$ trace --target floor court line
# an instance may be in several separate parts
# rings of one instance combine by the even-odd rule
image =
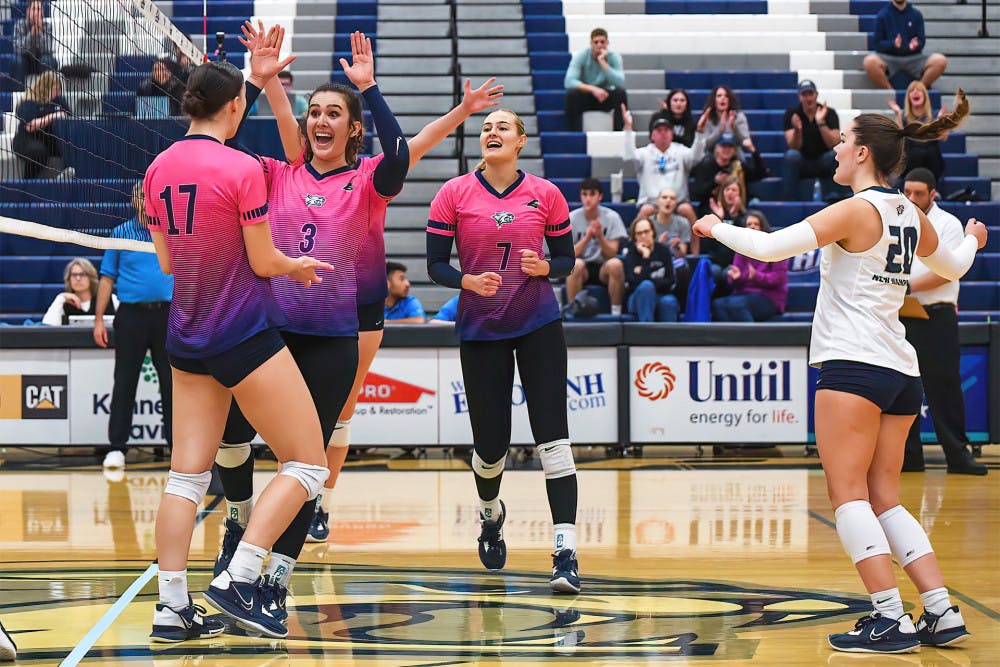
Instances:
[[[106,632],[143,588],[150,581],[158,574],[158,567],[155,561],[149,565],[146,569],[124,592],[119,598],[84,636],[61,663],[59,667],[74,667],[84,659],[101,635]],[[218,495],[196,516],[195,527],[223,501],[223,496]]]

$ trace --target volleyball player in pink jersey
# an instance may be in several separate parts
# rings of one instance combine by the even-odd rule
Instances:
[[[530,424],[545,476],[554,532],[553,573],[550,582],[555,593],[577,593],[580,589],[576,552],[577,475],[569,438],[566,404],[567,355],[560,313],[549,280],[569,275],[575,263],[567,203],[556,186],[542,178],[522,172],[517,166],[518,154],[527,141],[522,120],[512,111],[498,109],[485,118],[479,138],[484,158],[473,172],[448,181],[433,199],[427,229],[427,257],[429,276],[440,285],[461,289],[456,326],[459,338],[464,382],[474,441],[472,464],[480,502],[481,530],[478,555],[485,568],[498,571],[505,565],[507,552],[502,530],[507,511],[498,494],[511,434],[511,397],[516,360],[525,393]],[[452,242],[457,244],[461,271],[450,265]],[[549,245],[549,259],[544,259],[543,240]]]
[[[370,40],[358,31],[352,37],[352,63],[340,60],[346,75],[361,90],[385,152],[373,158],[359,158],[364,140],[360,95],[340,84],[323,84],[311,94],[303,134],[283,89],[273,80],[267,91],[289,162],[261,157],[269,189],[269,212],[274,242],[280,250],[313,254],[339,267],[337,279],[307,290],[288,280],[272,280],[272,288],[287,321],[281,333],[301,370],[319,414],[324,441],[328,441],[355,380],[358,363],[357,261],[360,250],[375,229],[381,239],[388,202],[401,190],[408,169],[468,115],[496,103],[490,100],[500,92],[486,85],[473,92],[468,84],[463,113],[432,122],[413,141],[417,149],[412,152],[376,85]],[[217,459],[228,506],[227,532],[215,568],[217,574],[225,569],[251,511],[253,461],[250,443],[256,434],[234,402]],[[264,590],[273,615],[281,619],[287,618],[285,603],[288,583],[314,516],[314,502],[307,502],[284,534],[275,543],[264,576]],[[244,28],[246,46],[251,50],[251,72],[268,67],[258,53],[267,43],[262,25],[259,30],[248,23]],[[341,455],[330,468],[336,476],[345,460]],[[278,50],[283,31],[279,28],[276,34]]]
[[[242,403],[251,421],[267,439],[283,467],[262,493],[254,519],[248,526],[226,573],[213,581],[205,595],[211,603],[246,626],[269,636],[284,637],[288,631],[263,608],[259,574],[272,544],[306,500],[314,497],[328,474],[322,454],[322,434],[304,382],[276,329],[283,321],[267,279],[285,274],[307,286],[322,283],[316,269],[332,270],[332,266],[307,255],[292,259],[276,249],[271,238],[265,181],[257,160],[222,144],[235,134],[246,107],[243,76],[231,63],[217,62],[202,64],[190,75],[182,109],[192,120],[187,135],[160,154],[147,169],[144,186],[149,227],[162,270],[175,275],[175,292],[169,316],[167,346],[176,390],[171,467],[158,514],[156,530],[160,603],[155,606],[152,640],[174,642],[222,632],[222,624],[204,619],[187,592],[186,565],[196,514],[212,479],[210,471],[233,396]]]

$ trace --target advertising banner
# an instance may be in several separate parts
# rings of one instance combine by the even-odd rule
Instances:
[[[69,362],[69,351],[64,349],[40,350],[0,350],[0,444],[67,444],[69,440],[69,425],[68,414],[70,399],[68,388]]]
[[[76,349],[71,351],[70,364],[71,381],[70,394],[71,443],[83,445],[108,444],[108,425],[114,376],[114,350],[104,349]],[[151,358],[147,355],[141,368],[133,410],[133,421],[129,443],[137,445],[157,445],[165,443],[163,428],[163,408],[159,392],[159,379]]]
[[[567,404],[570,440],[575,444],[598,443],[615,443],[618,439],[618,404],[616,348],[569,348],[567,382]],[[473,443],[458,348],[440,348],[439,393],[441,397],[440,443],[448,445],[465,445]],[[519,374],[515,371],[514,383],[511,399],[513,444],[534,444],[530,428],[525,397]]]
[[[413,349],[389,348],[379,351],[361,389],[351,426],[352,444],[365,445],[432,445],[438,443],[438,413],[439,409],[437,349]]]
[[[805,442],[807,434],[807,365],[805,348],[773,347],[635,347],[630,349],[630,381],[631,441],[639,443],[672,442]]]

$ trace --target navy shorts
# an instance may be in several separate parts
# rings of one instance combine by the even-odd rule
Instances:
[[[368,304],[359,304],[357,307],[357,313],[359,324],[359,331],[380,331],[384,329],[384,302],[376,302]]]
[[[858,395],[877,405],[884,414],[897,415],[917,415],[921,410],[923,391],[920,377],[909,376],[898,371],[861,362],[838,360],[822,362],[817,380],[816,389],[834,390]]]
[[[209,375],[227,388],[233,388],[269,359],[286,346],[277,328],[269,328],[261,331],[226,351],[207,358],[182,358],[170,355],[169,359],[171,366],[181,371],[202,375]]]

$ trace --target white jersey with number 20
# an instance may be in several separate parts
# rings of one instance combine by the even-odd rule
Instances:
[[[853,195],[869,202],[879,212],[883,230],[880,240],[868,250],[855,253],[848,252],[835,242],[823,247],[820,266],[821,278],[811,335],[810,364],[819,365],[825,361],[839,360],[856,361],[892,369],[911,376],[920,376],[915,351],[907,341],[898,313],[906,294],[920,233],[920,222],[916,208],[900,191],[879,187],[872,187]]]

